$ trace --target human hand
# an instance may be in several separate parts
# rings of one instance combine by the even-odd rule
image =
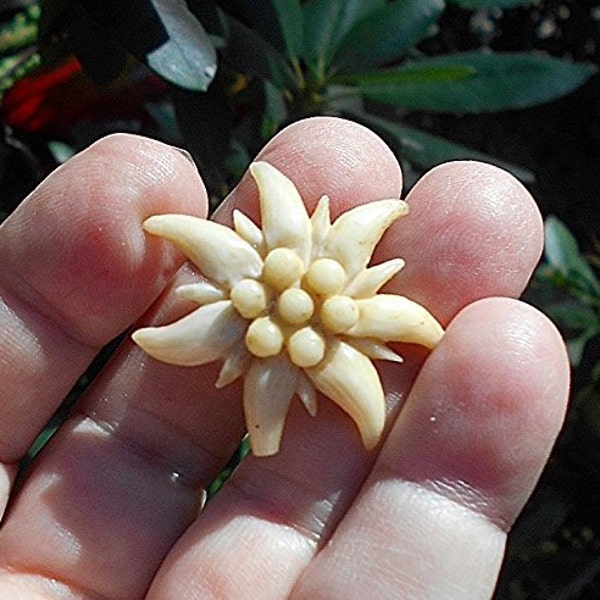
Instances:
[[[163,324],[190,309],[169,293],[174,275],[178,284],[194,276],[171,245],[143,234],[141,222],[151,214],[174,212],[205,216],[207,199],[196,171],[176,150],[147,139],[124,135],[106,138],[71,160],[45,180],[0,228],[0,447],[2,498],[9,503],[0,534],[0,598],[160,600],[326,598],[485,598],[491,595],[502,557],[506,534],[528,497],[545,462],[563,418],[568,386],[568,363],[561,339],[545,317],[514,298],[522,292],[542,250],[542,223],[534,203],[523,187],[504,171],[478,163],[449,163],[427,174],[408,195],[412,213],[394,225],[378,246],[374,263],[400,255],[408,265],[388,286],[424,305],[449,328],[430,356],[417,346],[400,348],[405,364],[378,363],[388,399],[389,428],[380,449],[366,453],[352,420],[324,398],[314,419],[293,401],[279,454],[268,458],[249,457],[198,517],[202,493],[235,450],[244,432],[239,382],[217,391],[214,387],[219,364],[189,369],[155,362],[126,340],[17,487],[13,487],[18,463],[42,427],[100,348],[132,324]],[[260,156],[291,177],[312,210],[321,193],[331,196],[333,217],[359,203],[401,194],[399,165],[381,141],[362,127],[337,119],[313,119],[290,126],[265,147]],[[258,193],[248,174],[214,216],[228,224],[234,206],[256,219]]]

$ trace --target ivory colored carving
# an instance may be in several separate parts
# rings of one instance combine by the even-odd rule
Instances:
[[[208,281],[180,286],[176,293],[199,304],[197,309],[170,325],[137,329],[132,338],[148,355],[167,363],[195,366],[222,359],[223,363],[216,386],[222,387],[244,376],[244,408],[252,451],[256,456],[270,456],[278,451],[290,402],[296,394],[312,416],[317,412],[317,390],[335,402],[355,421],[366,449],[371,449],[379,442],[385,423],[384,390],[372,360],[402,361],[401,357],[386,346],[387,341],[414,343],[433,349],[444,333],[440,324],[425,308],[403,296],[377,293],[405,264],[399,257],[374,266],[368,266],[375,247],[390,225],[409,212],[406,202],[396,199],[378,200],[349,210],[331,223],[328,196],[322,196],[311,218],[293,182],[267,162],[254,162],[249,169],[259,188],[261,228],[242,213],[235,210],[233,230],[214,222],[190,216],[173,214],[152,216],[143,223],[146,232],[172,241],[198,268]]]

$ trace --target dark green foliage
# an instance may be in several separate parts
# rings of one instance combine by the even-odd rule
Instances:
[[[354,84],[362,97],[385,103],[428,112],[446,112],[477,113],[526,108],[549,101],[574,89],[586,81],[596,71],[592,66],[568,63],[562,60],[525,53],[495,54],[486,54],[479,52],[465,52],[407,62],[398,68],[347,77],[337,77],[336,81]]]
[[[558,324],[566,338],[570,354],[571,363],[576,367],[580,364],[586,344],[600,335],[600,282],[588,260],[581,254],[577,240],[563,223],[551,215],[545,222],[545,261],[538,269],[532,285],[532,293],[547,314]]]
[[[600,527],[598,519],[598,506],[600,502],[600,359],[598,343],[600,339],[600,282],[592,265],[598,263],[598,255],[585,256],[580,251],[577,241],[566,226],[555,217],[548,217],[545,226],[545,258],[538,268],[526,297],[553,318],[566,339],[574,372],[573,394],[566,423],[537,489],[510,536],[505,562],[496,593],[497,600],[556,599],[594,599],[600,594]]]
[[[91,77],[101,84],[108,83],[121,74],[126,67],[128,53],[134,56],[167,81],[183,88],[203,91],[207,89],[216,71],[216,52],[201,23],[188,9],[183,0],[70,0],[66,1],[44,0],[42,4],[42,18],[40,28],[40,39],[43,51],[47,50],[50,56],[56,56],[55,39],[60,38],[64,49],[75,53]]]
[[[526,5],[526,1],[428,0],[294,0],[255,2],[248,0],[124,0],[42,0],[39,49],[46,65],[56,63],[73,51],[89,76],[101,86],[122,80],[130,75],[133,56],[170,84],[191,93],[175,93],[177,122],[183,141],[201,165],[214,196],[221,195],[238,173],[226,169],[254,155],[267,139],[284,124],[314,114],[341,115],[361,121],[380,131],[415,168],[428,168],[442,160],[479,157],[484,155],[429,133],[407,129],[399,120],[408,111],[470,113],[520,109],[555,99],[577,88],[595,72],[594,67],[538,54],[471,52],[423,57],[418,46],[431,35],[449,4],[472,9],[494,6],[500,9]],[[511,164],[501,164],[526,181],[532,181],[532,174]],[[215,119],[219,133],[214,150],[208,132],[215,130]],[[159,123],[164,131],[173,131],[173,122]],[[205,99],[200,96],[212,83],[211,92]]]

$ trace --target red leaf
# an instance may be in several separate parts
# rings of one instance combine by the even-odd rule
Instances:
[[[42,67],[17,82],[5,93],[0,106],[0,114],[6,123],[15,129],[61,137],[67,136],[76,124],[81,121],[108,121],[124,119],[139,119],[147,122],[149,118],[143,107],[144,102],[161,96],[167,88],[167,84],[154,75],[146,71],[140,71],[137,67],[128,71],[129,77],[121,77],[114,83],[105,87],[98,86],[85,75],[78,60],[73,57],[66,62],[51,70]]]

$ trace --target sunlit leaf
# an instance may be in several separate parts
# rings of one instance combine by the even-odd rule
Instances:
[[[145,0],[141,2],[123,2],[119,0],[78,0],[88,13],[127,50],[137,57],[164,79],[182,88],[198,91],[206,91],[215,74],[217,66],[216,51],[201,23],[189,10],[184,0]]]
[[[151,0],[159,15],[168,33],[169,39],[160,46],[146,55],[147,65],[167,80],[185,89],[205,91],[213,80],[217,67],[216,51],[207,34],[201,24],[188,9],[183,0]]]

